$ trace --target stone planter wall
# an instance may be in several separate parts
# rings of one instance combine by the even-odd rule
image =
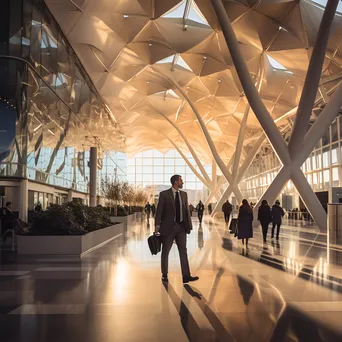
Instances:
[[[142,212],[137,212],[135,213],[136,215],[136,219],[142,220],[143,219],[145,214]]]
[[[120,223],[83,235],[78,235],[74,236],[70,235],[66,236],[25,236],[17,235],[17,254],[50,255],[69,255],[82,257],[109,242],[123,235],[124,231],[124,223]]]
[[[136,220],[136,213],[126,216],[111,216],[110,218],[113,223],[117,222],[121,222],[123,223],[125,228],[127,229],[128,226],[132,224],[135,224]]]

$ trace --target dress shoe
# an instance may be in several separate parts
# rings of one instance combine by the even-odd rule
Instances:
[[[168,275],[167,274],[163,274],[162,277],[162,282],[168,282]]]
[[[199,280],[199,277],[197,276],[192,277],[194,276],[188,276],[190,277],[183,277],[183,283],[188,283],[190,282]]]

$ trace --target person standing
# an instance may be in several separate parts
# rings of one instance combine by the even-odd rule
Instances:
[[[276,200],[274,206],[273,204],[271,213],[272,217],[272,233],[271,238],[274,238],[274,235],[275,227],[277,227],[276,239],[279,240],[280,227],[281,227],[282,222],[282,218],[283,218],[285,213],[282,207],[280,207],[280,203],[279,200]]]
[[[34,209],[35,212],[41,212],[42,210],[42,206],[40,202],[38,202]]]
[[[233,208],[228,199],[227,199],[225,203],[224,203],[222,207],[222,211],[224,214],[225,223],[228,225],[231,213]]]
[[[191,204],[189,206],[190,216],[191,218],[194,210],[194,206]]]
[[[168,261],[169,253],[175,239],[178,249],[180,258],[183,281],[185,283],[198,280],[200,278],[196,276],[191,276],[186,245],[186,235],[191,233],[192,225],[189,209],[187,193],[179,190],[183,188],[183,181],[181,175],[173,175],[170,180],[172,186],[171,188],[160,193],[155,219],[155,233],[159,233],[161,237],[162,246],[161,261],[162,281],[167,283],[168,279]]]
[[[24,232],[25,228],[29,227],[29,225],[15,216],[12,210],[12,203],[10,202],[6,202],[6,206],[2,209],[2,223],[1,238],[4,242],[6,240],[7,232],[8,230],[13,229],[15,233],[16,234],[20,234]]]
[[[246,248],[248,248],[248,240],[253,237],[253,229],[252,225],[253,221],[253,211],[248,202],[246,199],[243,199],[242,204],[239,209],[238,220],[238,239],[242,239],[242,243],[244,244],[244,240],[246,240]]]
[[[155,217],[156,208],[154,202],[151,206],[152,217]]]
[[[204,204],[200,201],[202,200],[200,200],[196,208],[198,215],[199,222],[202,223],[203,216],[204,210]]]
[[[267,200],[263,200],[258,210],[258,220],[259,220],[262,227],[263,239],[264,242],[266,242],[268,229],[270,222],[272,221],[271,210],[270,206],[268,204]]]
[[[145,212],[147,216],[147,221],[149,221],[150,217],[151,210],[151,206],[149,202],[147,202],[147,204],[145,206]]]

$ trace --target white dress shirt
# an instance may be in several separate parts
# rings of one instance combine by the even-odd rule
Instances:
[[[179,194],[180,204],[180,222],[184,221],[183,220],[182,202],[181,194],[179,190],[177,190],[173,187],[172,187],[174,202],[176,197],[176,192],[180,193]]]

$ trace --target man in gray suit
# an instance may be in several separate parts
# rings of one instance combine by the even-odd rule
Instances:
[[[183,283],[187,283],[191,281],[195,281],[199,279],[198,277],[192,277],[190,274],[190,270],[188,260],[186,244],[186,234],[190,234],[192,227],[191,216],[190,218],[187,194],[188,193],[178,190],[183,188],[183,183],[181,175],[173,175],[170,180],[172,185],[170,189],[161,192],[159,196],[159,201],[155,217],[155,232],[161,235],[162,246],[161,261],[162,281],[167,282],[168,280],[168,258],[174,239],[176,242],[180,257],[183,280]]]

